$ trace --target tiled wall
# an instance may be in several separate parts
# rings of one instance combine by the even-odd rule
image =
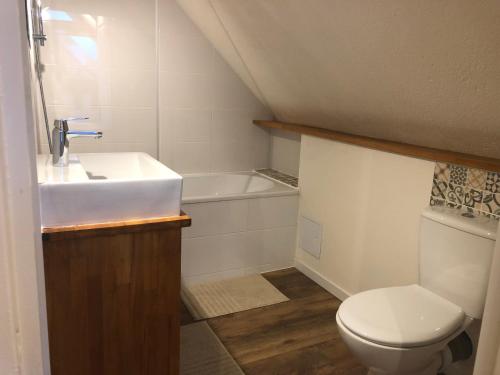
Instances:
[[[104,131],[103,140],[85,139],[72,140],[71,151],[77,152],[145,151],[181,173],[247,170],[269,166],[269,133],[250,123],[255,118],[270,118],[270,113],[251,93],[182,11],[174,0],[112,0],[100,1],[68,0],[42,0],[45,29],[48,39],[42,50],[42,60],[45,66],[44,78],[50,125],[56,117],[89,115],[90,121],[72,124],[74,128]],[[42,151],[47,151],[45,131],[41,125],[39,134]]]
[[[442,163],[436,163],[435,167],[433,183],[430,201],[431,205],[444,205],[486,215],[491,216],[497,219],[500,218],[500,173],[487,171]]]
[[[197,282],[269,271],[293,266],[294,262],[297,212],[298,208],[298,195],[248,199],[241,199],[224,201],[183,204],[182,208],[192,216],[194,226],[183,229],[182,256],[182,273],[184,282]]]
[[[75,129],[100,130],[104,132],[103,140],[85,139],[71,140],[71,152],[143,151],[157,157],[157,114],[155,58],[156,52],[155,0],[134,1],[130,0],[85,1],[81,0],[42,0],[44,27],[48,38],[45,46],[41,48],[42,59],[45,69],[43,76],[49,115],[49,121],[51,128],[54,119],[60,117],[88,115],[91,120],[72,124]],[[40,125],[40,139],[43,151],[47,151],[45,129]],[[33,90],[38,97],[38,89]]]
[[[272,129],[271,132],[270,163],[270,167],[274,169],[295,177],[299,177],[300,152],[301,140],[301,136],[302,135],[277,129]]]
[[[174,0],[159,0],[159,43],[160,143],[160,160],[182,173],[212,171],[241,171],[269,165],[269,133],[251,123],[254,118],[270,118],[270,114],[248,89],[181,9]]]

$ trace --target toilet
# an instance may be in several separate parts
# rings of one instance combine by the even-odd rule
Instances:
[[[457,360],[449,345],[452,340],[467,337],[463,332],[475,319],[481,319],[484,305],[498,222],[483,216],[474,216],[459,210],[441,207],[429,207],[422,211],[419,238],[419,284],[384,288],[365,291],[347,298],[338,309],[336,319],[341,336],[354,355],[369,369],[369,374],[434,375],[445,370],[448,365]]]

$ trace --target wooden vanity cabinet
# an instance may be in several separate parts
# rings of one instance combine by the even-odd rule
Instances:
[[[44,228],[43,233],[43,245],[51,369],[52,375],[176,375],[179,371],[181,233],[182,227],[189,226],[191,219],[182,212],[181,216],[160,219],[56,228]]]

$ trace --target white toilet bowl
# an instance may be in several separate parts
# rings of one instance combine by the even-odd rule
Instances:
[[[419,238],[419,285],[375,289],[359,293],[346,299],[339,308],[336,318],[341,336],[351,350],[372,374],[413,375],[435,375],[453,361],[463,360],[472,354],[472,347],[465,356],[455,351],[455,358],[448,345],[454,339],[475,319],[481,319],[483,311],[489,275],[489,270],[495,242],[498,223],[485,217],[466,214],[459,210],[442,207],[427,207],[422,213]]]
[[[378,289],[360,293],[344,301],[337,313],[336,319],[340,333],[344,341],[356,357],[369,369],[371,374],[426,375],[436,375],[441,368],[451,361],[451,355],[446,345],[462,332],[472,322],[459,307],[435,294],[417,285]]]

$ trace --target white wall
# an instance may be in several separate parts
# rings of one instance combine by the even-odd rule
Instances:
[[[282,131],[271,129],[270,152],[270,167],[281,172],[297,177],[299,176],[300,152],[300,142],[301,138],[300,134]]]
[[[270,118],[270,114],[219,55],[173,0],[119,1],[115,0],[92,2],[84,1],[42,0],[45,18],[44,26],[48,39],[45,47],[40,48],[45,69],[44,78],[50,125],[56,117],[90,115],[91,121],[72,124],[74,128],[104,131],[104,139],[72,139],[71,151],[79,152],[145,151],[181,173],[244,170],[269,166],[269,133],[251,124],[254,118]],[[43,151],[47,151],[45,129],[40,125],[39,134]]]
[[[233,71],[205,37],[184,13],[174,0],[159,0],[159,85],[160,141],[160,160],[180,173],[231,171],[240,171],[266,167],[269,163],[269,132],[252,124],[252,120],[259,118],[270,118],[271,114],[252,93]]]
[[[500,241],[497,240],[492,261],[490,278],[484,313],[476,363],[474,370],[475,375],[489,374],[500,375]]]
[[[7,234],[8,230],[6,212],[7,212],[6,201],[7,192],[3,182],[5,182],[4,169],[0,167],[0,199],[0,339],[0,373],[5,374],[16,374],[19,365],[17,355],[16,340],[15,329],[16,331],[15,303],[13,294],[14,290],[12,283],[12,271],[10,267],[9,247],[7,239]],[[0,144],[5,143],[2,134],[2,124],[1,101],[0,103]],[[0,153],[0,161],[2,156]]]
[[[330,289],[341,297],[367,289],[417,282],[418,268],[417,239],[418,225],[421,211],[428,204],[433,175],[434,163],[302,135],[299,182],[301,191],[300,197],[299,214],[324,225],[321,259],[317,259],[297,248],[296,258],[298,267],[319,281],[328,282],[338,289]]]
[[[48,345],[46,319],[44,277],[35,165],[35,146],[34,127],[29,86],[30,82],[28,50],[24,10],[24,2],[20,0],[8,0],[2,2],[2,10],[0,14],[0,51],[9,51],[0,55],[0,217],[0,316],[0,374],[49,374]]]

